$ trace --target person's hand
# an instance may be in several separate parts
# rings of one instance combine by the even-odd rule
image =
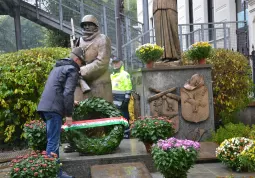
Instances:
[[[79,101],[74,100],[76,101],[74,101],[74,106],[78,106],[79,105]]]
[[[72,124],[72,117],[66,117],[66,124],[69,126],[73,125]]]

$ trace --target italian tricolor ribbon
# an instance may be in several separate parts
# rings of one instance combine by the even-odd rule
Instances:
[[[71,130],[83,129],[86,128],[91,128],[104,126],[115,125],[123,125],[124,127],[128,127],[129,125],[128,120],[123,117],[114,117],[110,118],[104,118],[91,120],[73,121],[71,126],[68,126],[66,123],[60,127],[66,131]]]

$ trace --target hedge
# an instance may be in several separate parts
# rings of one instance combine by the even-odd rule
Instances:
[[[48,75],[50,71],[53,67],[57,59],[66,58],[69,54],[70,50],[66,48],[35,48],[28,50],[21,50],[17,52],[4,54],[0,55],[0,124],[0,138],[4,139],[5,142],[18,140],[22,138],[23,133],[22,132],[23,127],[26,122],[38,118],[38,116],[36,113],[36,109]]]

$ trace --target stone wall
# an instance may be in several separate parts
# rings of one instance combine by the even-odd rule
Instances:
[[[141,116],[151,115],[150,106],[147,100],[149,96],[156,94],[149,91],[149,87],[152,87],[162,91],[164,91],[170,88],[176,87],[177,89],[174,94],[180,96],[180,90],[191,76],[195,74],[199,74],[204,75],[205,85],[208,89],[209,117],[207,120],[200,122],[190,122],[183,119],[181,112],[182,112],[180,100],[178,103],[179,128],[179,130],[175,135],[177,138],[186,139],[184,138],[190,139],[194,136],[194,140],[198,140],[202,141],[209,137],[212,130],[214,130],[214,118],[213,99],[212,84],[211,69],[211,65],[199,65],[195,66],[183,66],[163,68],[144,69],[141,71],[132,73],[133,78],[134,88],[135,91],[140,94],[141,98]],[[201,138],[199,138],[199,133],[202,133]],[[202,132],[205,131],[205,133]]]
[[[237,120],[247,125],[251,125],[250,126],[254,124],[255,124],[255,102],[250,103],[244,110],[243,110],[237,113]]]

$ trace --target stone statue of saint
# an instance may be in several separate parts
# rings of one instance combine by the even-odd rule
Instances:
[[[78,39],[76,46],[82,47],[85,54],[86,65],[82,66],[80,69],[81,76],[86,82],[90,88],[90,92],[83,93],[81,86],[77,86],[75,93],[75,101],[81,101],[87,98],[92,97],[99,97],[111,102],[113,101],[110,74],[108,70],[111,52],[111,43],[109,38],[105,35],[100,33],[98,20],[92,14],[84,16],[80,25],[83,31],[83,36]]]
[[[162,57],[162,61],[166,62],[175,61],[179,60],[181,55],[180,48],[180,44],[178,35],[178,31],[177,2],[176,0],[153,0],[153,12],[155,29],[156,43],[158,45],[162,47],[164,47],[164,53]]]

